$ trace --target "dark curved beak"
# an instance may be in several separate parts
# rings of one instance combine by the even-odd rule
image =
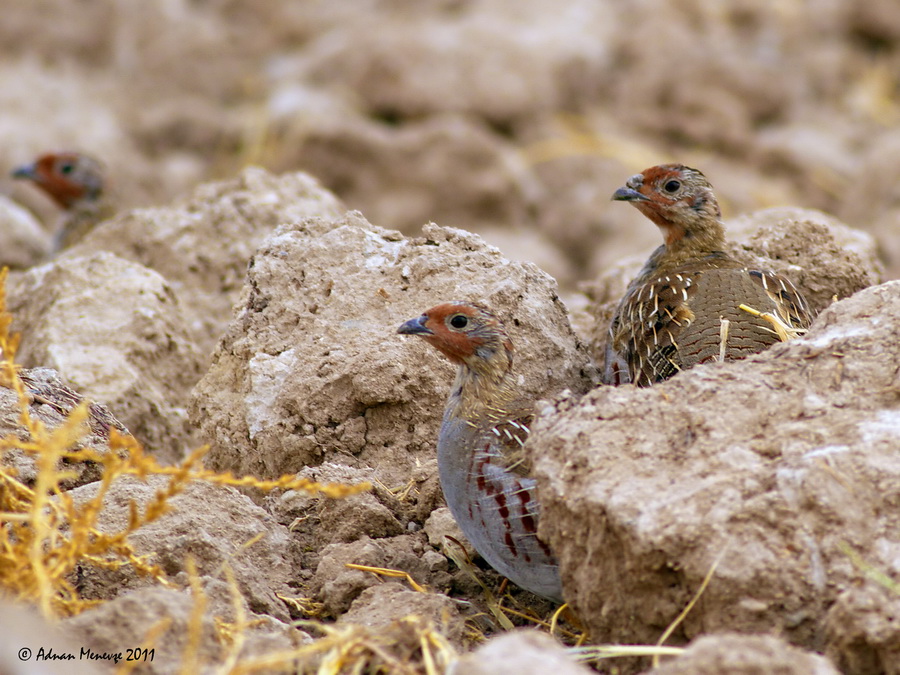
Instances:
[[[11,173],[11,177],[18,179],[35,179],[36,175],[36,167],[34,163],[18,166]]]
[[[650,201],[650,199],[636,190],[626,187],[621,187],[615,191],[611,199],[617,201],[627,201],[631,202],[638,201]]]
[[[407,321],[400,326],[397,331],[399,334],[427,336],[434,333],[424,325],[428,318],[424,313],[422,316]]]

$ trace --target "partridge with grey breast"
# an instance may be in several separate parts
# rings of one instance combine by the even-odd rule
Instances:
[[[439,305],[400,326],[398,333],[420,336],[459,368],[446,405],[437,445],[439,479],[447,504],[462,531],[482,557],[496,570],[524,589],[557,602],[563,602],[557,561],[549,547],[537,534],[540,507],[536,494],[534,479],[530,478],[522,449],[529,432],[534,403],[522,401],[518,396],[513,369],[513,346],[501,322],[487,310],[474,304],[454,302]]]

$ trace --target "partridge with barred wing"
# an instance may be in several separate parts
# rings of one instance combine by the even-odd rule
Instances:
[[[557,602],[563,602],[557,561],[547,544],[537,536],[540,507],[535,492],[535,481],[529,476],[522,448],[528,435],[534,404],[519,399],[513,369],[513,346],[501,322],[485,309],[469,303],[447,303],[433,307],[420,316],[401,325],[398,333],[421,336],[459,368],[445,410],[437,444],[439,478],[446,501],[462,531],[482,557],[496,570],[521,587]]]
[[[612,384],[632,382],[640,386],[649,386],[696,365],[717,360],[735,360],[760,351],[778,341],[788,339],[807,329],[811,321],[809,309],[801,294],[787,278],[767,270],[752,269],[725,253],[724,227],[720,219],[720,209],[709,182],[701,172],[677,163],[652,167],[636,175],[614,193],[612,200],[628,201],[660,228],[665,242],[653,252],[636,279],[631,282],[611,321],[606,357],[605,381]]]
[[[114,209],[105,196],[103,167],[98,161],[84,154],[73,152],[46,153],[37,158],[33,163],[17,167],[11,174],[15,178],[31,180],[49,196],[64,212],[54,238],[53,253],[57,252],[76,243],[98,223],[113,215]]]

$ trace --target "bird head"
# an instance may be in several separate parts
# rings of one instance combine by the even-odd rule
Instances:
[[[501,322],[492,314],[482,307],[471,303],[454,302],[441,304],[431,308],[418,317],[405,322],[398,329],[397,333],[421,337],[457,365],[463,365],[476,372],[481,373],[502,369],[503,374],[511,368],[513,356],[513,346]]]
[[[719,250],[724,242],[724,232],[720,220],[721,214],[716,198],[706,177],[698,170],[679,164],[665,164],[649,168],[629,178],[625,186],[618,189],[612,196],[613,200],[629,202],[661,229],[666,245],[670,248],[685,240],[697,239],[710,249]]]
[[[68,210],[78,205],[97,201],[102,194],[104,185],[103,168],[100,162],[84,154],[73,152],[59,152],[41,155],[33,163],[17,167],[12,173],[12,177],[31,180],[38,186],[62,208]]]

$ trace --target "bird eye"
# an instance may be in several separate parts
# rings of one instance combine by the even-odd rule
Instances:
[[[664,191],[671,193],[675,193],[681,186],[681,182],[677,180],[669,180],[664,186]]]
[[[449,322],[452,327],[459,329],[466,327],[468,323],[468,318],[461,314],[456,314],[451,318]]]
[[[71,173],[74,169],[74,164],[70,162],[67,162],[60,165],[59,168],[60,173],[67,175]]]

